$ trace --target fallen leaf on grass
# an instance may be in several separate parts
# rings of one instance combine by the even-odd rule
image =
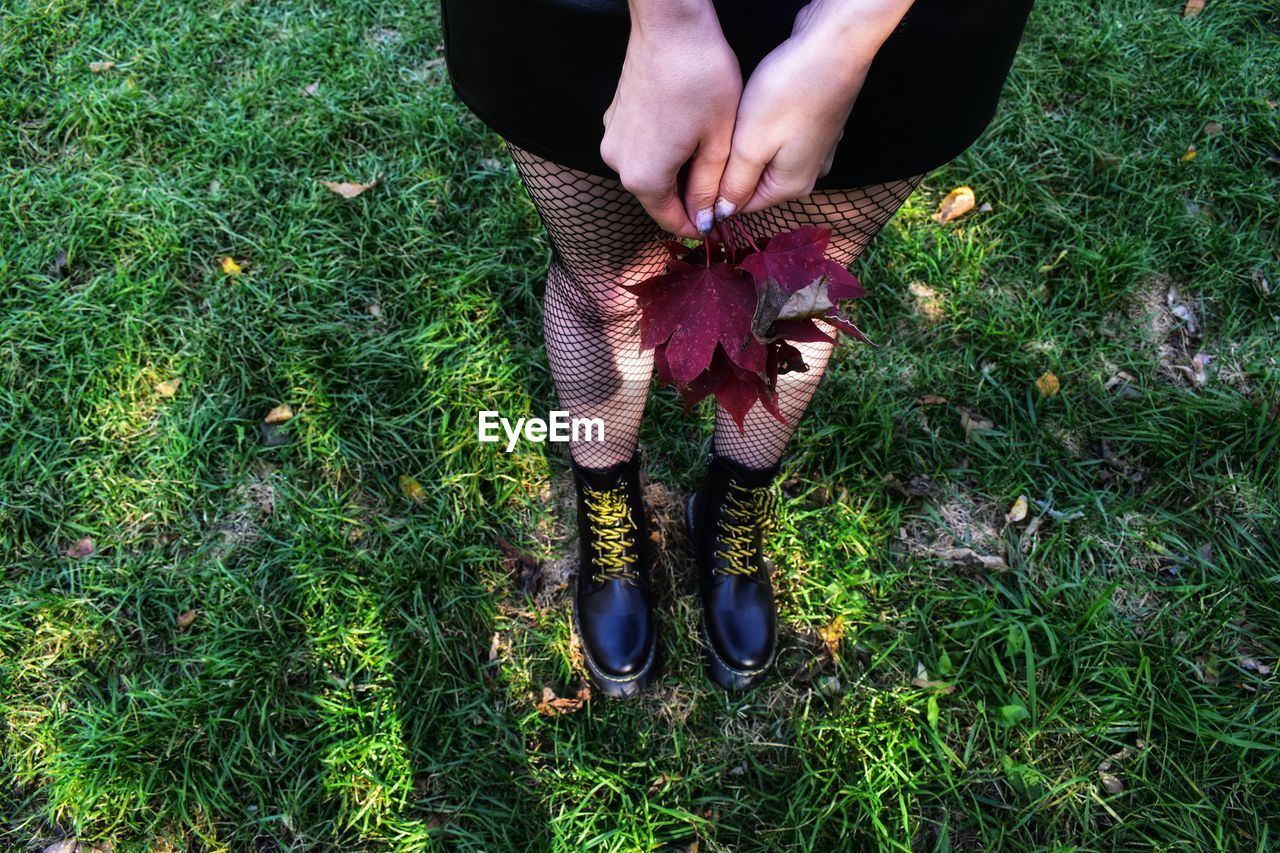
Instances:
[[[500,535],[497,539],[498,548],[501,552],[504,565],[515,581],[518,588],[523,592],[529,595],[535,595],[540,581],[542,567],[541,562],[531,555],[515,546]]]
[[[948,399],[941,396],[930,394],[922,395],[918,400],[919,404],[924,405],[939,405],[948,403]]]
[[[1252,672],[1264,677],[1270,675],[1274,669],[1270,666],[1263,663],[1255,658],[1249,658],[1247,657],[1240,660],[1240,667],[1247,671]]]
[[[302,89],[302,94],[307,97],[312,97],[319,93],[319,82],[313,82]]]
[[[1272,288],[1268,279],[1260,269],[1254,269],[1251,273],[1251,280],[1263,297],[1269,297],[1272,293]],[[65,258],[65,252],[60,257]]]
[[[229,276],[235,276],[241,274],[243,268],[231,257],[224,257],[221,262],[220,266],[223,273]]]
[[[195,621],[199,613],[198,609],[193,608],[185,611],[178,616],[176,620],[176,626],[179,631],[183,631],[190,627]]]
[[[1194,17],[1200,14],[1204,9],[1206,0],[1187,0],[1184,8],[1183,17],[1185,18]]]
[[[95,549],[95,544],[92,537],[83,537],[65,551],[64,555],[74,559],[82,559],[91,555]]]
[[[549,687],[543,687],[541,700],[537,703],[537,709],[542,715],[551,716],[575,713],[581,710],[591,698],[590,686],[584,681],[579,681],[575,690],[574,696],[560,697]]]
[[[1191,307],[1184,302],[1180,300],[1175,287],[1170,287],[1166,297],[1166,305],[1171,314],[1184,323],[1187,334],[1198,337],[1200,330],[1195,313]]]
[[[1196,387],[1204,387],[1207,383],[1207,366],[1214,360],[1215,356],[1201,352],[1193,357],[1191,366],[1175,365],[1192,383]]]
[[[277,424],[285,422],[291,419],[294,414],[291,408],[288,404],[281,404],[271,409],[264,419],[264,423],[269,424]]]
[[[109,61],[94,61],[89,63],[89,68],[92,73],[102,73],[111,70],[115,67],[116,62],[107,60]]]
[[[174,379],[163,381],[154,386],[155,393],[164,398],[171,398],[175,395],[177,390],[181,383],[181,378],[174,378]]]
[[[819,632],[827,651],[834,660],[839,658],[839,648],[844,635],[845,625],[845,616],[840,613],[827,627],[821,628]]]
[[[319,181],[320,183],[334,193],[346,199],[354,199],[369,190],[379,185],[383,176],[379,175],[368,183]]]
[[[975,567],[990,569],[1008,569],[1009,567],[1002,556],[996,555],[983,555],[970,548],[963,547],[959,548],[945,548],[937,550],[934,553],[943,560],[955,565]]]
[[[966,186],[961,186],[954,189],[940,202],[938,210],[932,216],[933,221],[942,224],[953,221],[973,209],[976,203],[976,198],[973,188]]]
[[[1217,136],[1221,131],[1223,126],[1217,121],[1210,120],[1206,122],[1202,128],[1202,134],[1208,137]]]
[[[400,475],[399,480],[399,484],[402,494],[409,499],[420,505],[424,504],[427,496],[424,489],[416,479],[407,475]]]
[[[961,424],[965,432],[965,444],[972,443],[973,430],[994,430],[995,426],[993,422],[981,417],[965,406],[959,406],[961,420]]]
[[[1118,794],[1124,792],[1124,786],[1121,780],[1117,776],[1107,773],[1099,773],[1100,779],[1102,785],[1107,792],[1111,794]]]
[[[911,684],[917,688],[935,690],[943,695],[953,693],[955,689],[955,684],[948,682],[931,680],[927,671],[922,663],[917,663],[917,674],[912,680]]]
[[[1189,144],[1183,155],[1179,158],[1179,162],[1184,163],[1191,161],[1197,156],[1197,150],[1195,144]]]
[[[1136,378],[1131,374],[1125,371],[1120,371],[1107,380],[1104,384],[1104,391],[1114,391],[1117,397],[1123,399],[1141,397],[1141,392],[1136,386]]]
[[[1060,381],[1054,373],[1050,372],[1045,372],[1036,381],[1036,386],[1042,396],[1049,397],[1056,395],[1060,389]]]
[[[1019,522],[1026,517],[1028,510],[1028,500],[1026,495],[1020,495],[1006,514],[1005,518],[1006,524]]]

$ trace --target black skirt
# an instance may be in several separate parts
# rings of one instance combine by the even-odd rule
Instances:
[[[512,143],[547,159],[597,175],[618,177],[599,157],[603,115],[611,102],[622,67],[629,35],[627,0],[441,0],[447,65],[456,94],[488,127]],[[816,183],[819,189],[853,187],[910,177],[945,164],[966,149],[989,124],[1034,0],[917,0],[876,55],[848,121],[830,172]],[[745,79],[765,55],[789,36],[795,15],[809,0],[714,0],[725,36],[737,55]]]

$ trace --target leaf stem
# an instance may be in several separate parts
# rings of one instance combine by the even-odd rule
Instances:
[[[756,252],[761,251],[760,247],[742,225],[738,219],[735,217],[731,220],[738,229],[747,240]]]

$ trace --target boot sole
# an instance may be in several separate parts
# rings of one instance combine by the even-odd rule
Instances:
[[[746,670],[734,668],[721,659],[712,642],[706,627],[705,605],[704,604],[700,628],[700,634],[705,646],[708,677],[718,686],[730,692],[744,692],[758,684],[770,670],[776,657],[776,647],[765,664],[758,668]],[[689,541],[693,543],[694,537],[693,510],[694,494],[686,500],[686,521]]]
[[[657,649],[656,634],[643,667],[635,674],[623,677],[610,675],[599,668],[593,661],[590,653],[582,639],[584,635],[581,627],[576,600],[576,588],[577,580],[575,577],[574,603],[572,608],[574,627],[577,633],[585,664],[592,681],[598,691],[606,696],[616,699],[629,699],[637,696],[648,687],[654,667]]]

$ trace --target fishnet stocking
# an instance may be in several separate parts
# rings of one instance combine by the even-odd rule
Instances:
[[[604,441],[574,441],[569,448],[576,463],[586,468],[604,468],[629,459],[635,449],[653,369],[652,353],[641,350],[636,299],[620,285],[636,283],[664,270],[667,255],[660,241],[665,235],[634,197],[615,180],[574,170],[509,145],[514,162],[549,234],[553,249],[545,296],[543,321],[548,357],[560,404],[574,418],[600,418],[604,424]],[[752,235],[768,234],[806,224],[824,225],[834,230],[827,255],[845,265],[852,262],[920,182],[918,177],[850,190],[815,191],[809,198],[741,217]],[[716,408],[715,452],[754,469],[774,465],[818,386],[833,347],[829,344],[801,344],[808,371],[778,378],[779,407],[789,423],[783,426],[757,406],[751,410],[741,434],[726,412]]]
[[[826,251],[827,256],[845,266],[852,264],[918,185],[922,177],[918,175],[906,179],[845,190],[815,190],[809,197],[741,216],[744,226],[754,236],[764,236],[806,225],[828,226],[833,232]],[[823,376],[835,345],[821,342],[797,344],[808,370],[779,376],[777,384],[777,405],[787,423],[781,423],[759,405],[750,410],[740,431],[727,412],[717,406],[713,449],[717,454],[754,469],[770,468],[779,461],[799,420],[806,410]],[[834,338],[838,333],[828,324],[815,321],[823,331]]]

